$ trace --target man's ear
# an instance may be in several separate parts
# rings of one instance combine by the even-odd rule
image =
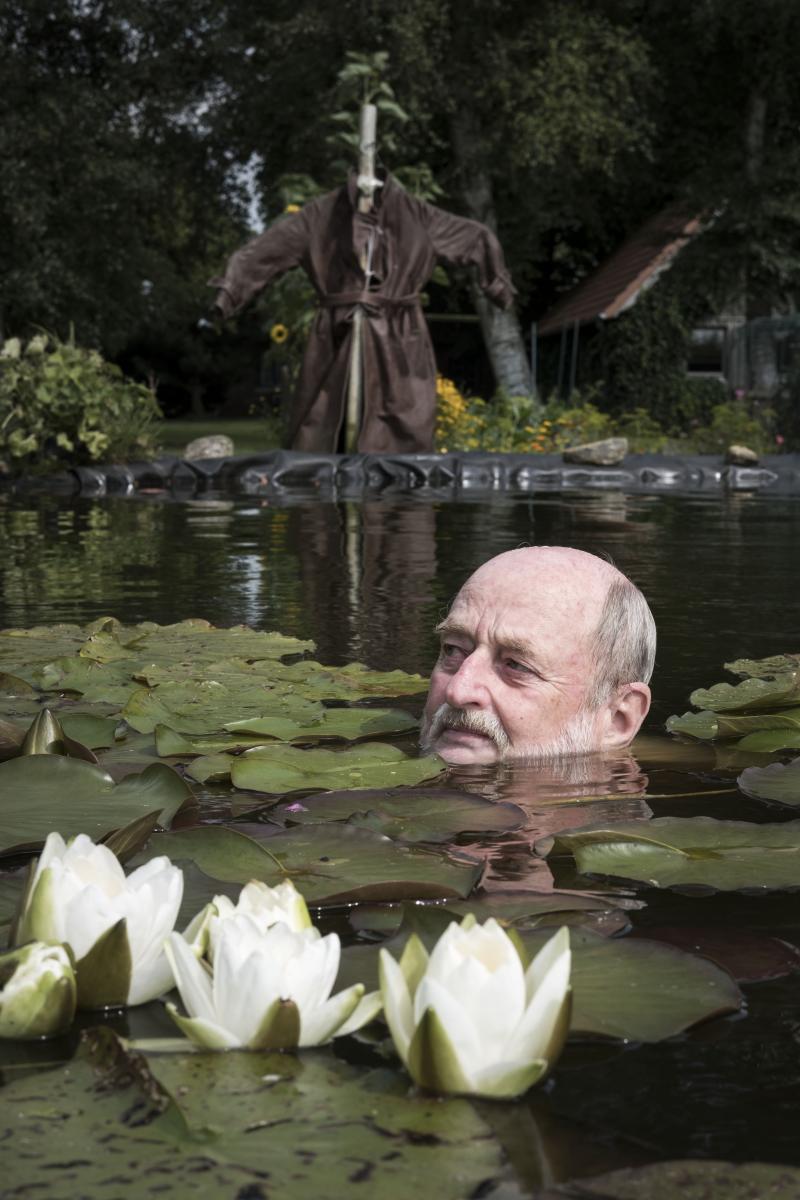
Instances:
[[[651,691],[645,683],[637,682],[623,685],[607,703],[603,711],[603,718],[600,731],[600,749],[607,750],[626,746],[630,744],[638,731],[649,709],[651,701]]]

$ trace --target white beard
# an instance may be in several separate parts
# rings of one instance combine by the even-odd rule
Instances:
[[[423,752],[435,752],[434,742],[446,728],[458,728],[481,734],[491,739],[497,748],[499,762],[512,761],[527,765],[538,765],[560,758],[592,753],[597,749],[594,737],[594,714],[584,707],[568,721],[558,735],[545,742],[535,742],[512,751],[507,734],[497,718],[480,710],[454,708],[444,702],[429,718],[424,718],[420,733],[420,747]]]

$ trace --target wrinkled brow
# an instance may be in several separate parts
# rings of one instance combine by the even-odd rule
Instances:
[[[505,651],[531,661],[541,657],[530,642],[514,634],[504,635],[500,633],[496,639],[498,645]],[[446,618],[436,626],[435,632],[443,637],[452,636],[459,636],[471,642],[475,641],[473,634],[468,628],[456,621]]]
[[[443,637],[448,636],[460,636],[467,640],[472,641],[474,640],[472,633],[463,625],[447,617],[440,622],[435,628],[434,632]]]

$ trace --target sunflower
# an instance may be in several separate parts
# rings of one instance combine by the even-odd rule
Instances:
[[[287,327],[281,323],[277,323],[272,326],[270,333],[270,337],[275,344],[281,344],[285,342],[289,335],[289,331]]]

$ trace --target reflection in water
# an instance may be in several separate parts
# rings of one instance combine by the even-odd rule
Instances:
[[[451,786],[496,800],[514,803],[524,811],[526,818],[523,828],[507,838],[490,843],[476,843],[464,847],[469,853],[481,857],[487,865],[481,882],[485,890],[551,890],[555,885],[550,866],[535,849],[536,844],[562,830],[592,823],[649,818],[653,813],[643,798],[648,781],[629,749],[606,755],[594,754],[553,759],[542,765],[528,766],[511,762],[489,767],[450,767],[447,780]]]

